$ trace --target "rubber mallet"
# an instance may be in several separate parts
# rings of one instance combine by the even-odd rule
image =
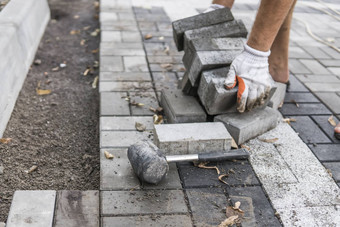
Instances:
[[[248,151],[244,149],[239,149],[219,152],[211,153],[194,154],[182,155],[173,155],[165,156],[158,147],[149,141],[144,140],[131,145],[128,149],[128,158],[130,162],[135,173],[141,181],[153,184],[157,184],[162,181],[165,177],[169,169],[168,163],[175,162],[180,162],[197,161],[201,162],[212,161],[219,161],[239,159],[247,159],[249,155]]]

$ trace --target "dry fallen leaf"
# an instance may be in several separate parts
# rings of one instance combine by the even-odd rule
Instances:
[[[90,35],[95,37],[96,36],[100,33],[100,28],[99,30],[98,28],[94,30]]]
[[[95,1],[94,4],[94,6],[97,10],[99,7],[99,1]]]
[[[279,139],[277,138],[274,138],[270,139],[259,139],[260,141],[268,143],[273,143],[277,141]]]
[[[159,40],[164,40],[164,36],[160,36],[162,37],[159,37]]]
[[[333,117],[333,115],[332,115],[328,118],[328,122],[334,127],[336,126],[336,123]]]
[[[228,185],[230,185],[225,181],[223,179],[224,177],[228,177],[230,175],[226,174],[223,174],[218,176],[219,181],[220,181],[225,184]]]
[[[54,72],[59,70],[59,66],[58,66],[54,68],[52,68],[53,73]]]
[[[43,89],[36,89],[36,93],[39,95],[47,95],[51,93],[51,90],[45,89],[47,90]]]
[[[137,131],[142,132],[146,130],[146,126],[141,123],[137,122],[135,122],[135,127]]]
[[[283,122],[290,124],[292,122],[296,122],[296,119],[292,118],[285,118],[284,117]]]
[[[99,52],[99,48],[95,49],[90,52],[94,54]]]
[[[241,147],[241,148],[248,149],[246,150],[250,151],[250,147],[242,144]]]
[[[168,55],[169,55],[170,48],[168,47],[170,46],[166,46],[164,50],[164,53]]]
[[[84,29],[82,30],[86,30],[85,31],[89,29],[90,27],[91,29],[91,26],[87,26],[82,28]]]
[[[37,165],[33,165],[30,169],[25,171],[25,172],[29,174],[30,173],[31,173],[37,169],[39,167]]]
[[[8,144],[12,139],[13,138],[0,138],[0,143],[4,144]]]
[[[290,101],[293,102],[299,109],[299,104],[293,99]]]
[[[234,148],[238,149],[238,146],[234,139],[232,137],[231,147]]]
[[[81,46],[85,45],[86,40],[84,39],[83,38],[80,42],[80,44]]]
[[[93,81],[92,86],[93,89],[97,88],[97,84],[98,82],[99,76],[96,76]]]
[[[76,15],[72,18],[77,19],[79,18],[79,15]]]
[[[112,154],[107,151],[104,151],[104,156],[105,154],[106,159],[113,159],[114,157]]]
[[[151,39],[153,37],[152,34],[146,34],[144,37],[145,40]]]
[[[162,124],[163,122],[163,117],[164,116],[160,115],[154,114],[156,115],[153,115],[154,124]]]
[[[98,61],[94,61],[93,66],[94,68],[98,68],[99,66],[99,62]]]
[[[39,59],[36,59],[34,62],[34,65],[39,65],[43,62]]]
[[[173,69],[173,65],[169,63],[165,63],[167,64],[161,64],[161,67],[167,70],[172,70]]]
[[[141,107],[145,105],[146,104],[140,103],[138,103],[134,101],[133,101],[129,103],[133,106]]]
[[[87,76],[91,69],[92,68],[88,68],[84,71],[83,75],[86,76]]]
[[[73,35],[80,34],[80,30],[71,30],[70,33],[70,35]]]
[[[234,207],[232,207],[233,209],[238,211],[242,213],[244,213],[244,211],[240,209],[241,202],[237,201],[237,203],[236,201]]]
[[[236,220],[237,220],[239,216],[237,215],[233,216],[231,216],[224,220],[218,227],[226,227],[231,226],[235,224],[236,224]]]

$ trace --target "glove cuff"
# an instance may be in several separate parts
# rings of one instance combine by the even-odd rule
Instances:
[[[269,50],[266,52],[260,51],[255,49],[251,47],[246,44],[245,44],[244,48],[247,52],[259,57],[268,57],[271,53],[271,51]]]

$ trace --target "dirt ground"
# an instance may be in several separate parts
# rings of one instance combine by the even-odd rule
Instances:
[[[5,222],[8,214],[12,196],[15,190],[60,190],[64,189],[85,190],[99,189],[99,138],[98,131],[99,101],[98,90],[92,88],[92,82],[98,74],[98,67],[89,72],[87,76],[82,75],[88,67],[94,67],[94,61],[98,60],[99,37],[94,30],[99,27],[97,7],[96,9],[94,0],[49,0],[51,12],[51,19],[39,46],[35,59],[42,60],[32,65],[17,101],[15,108],[3,137],[13,139],[7,144],[0,144],[0,164],[4,169],[2,175],[0,172],[0,222]],[[51,94],[45,95],[37,95],[37,89],[40,83],[40,89],[51,90]],[[35,165],[39,168],[30,173],[25,172]]]

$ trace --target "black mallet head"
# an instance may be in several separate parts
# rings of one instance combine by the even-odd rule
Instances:
[[[158,148],[152,142],[144,140],[136,143],[132,145],[128,148],[128,158],[130,162],[135,173],[141,181],[153,184],[157,184],[164,179],[169,169],[168,162],[167,164],[166,158]]]

